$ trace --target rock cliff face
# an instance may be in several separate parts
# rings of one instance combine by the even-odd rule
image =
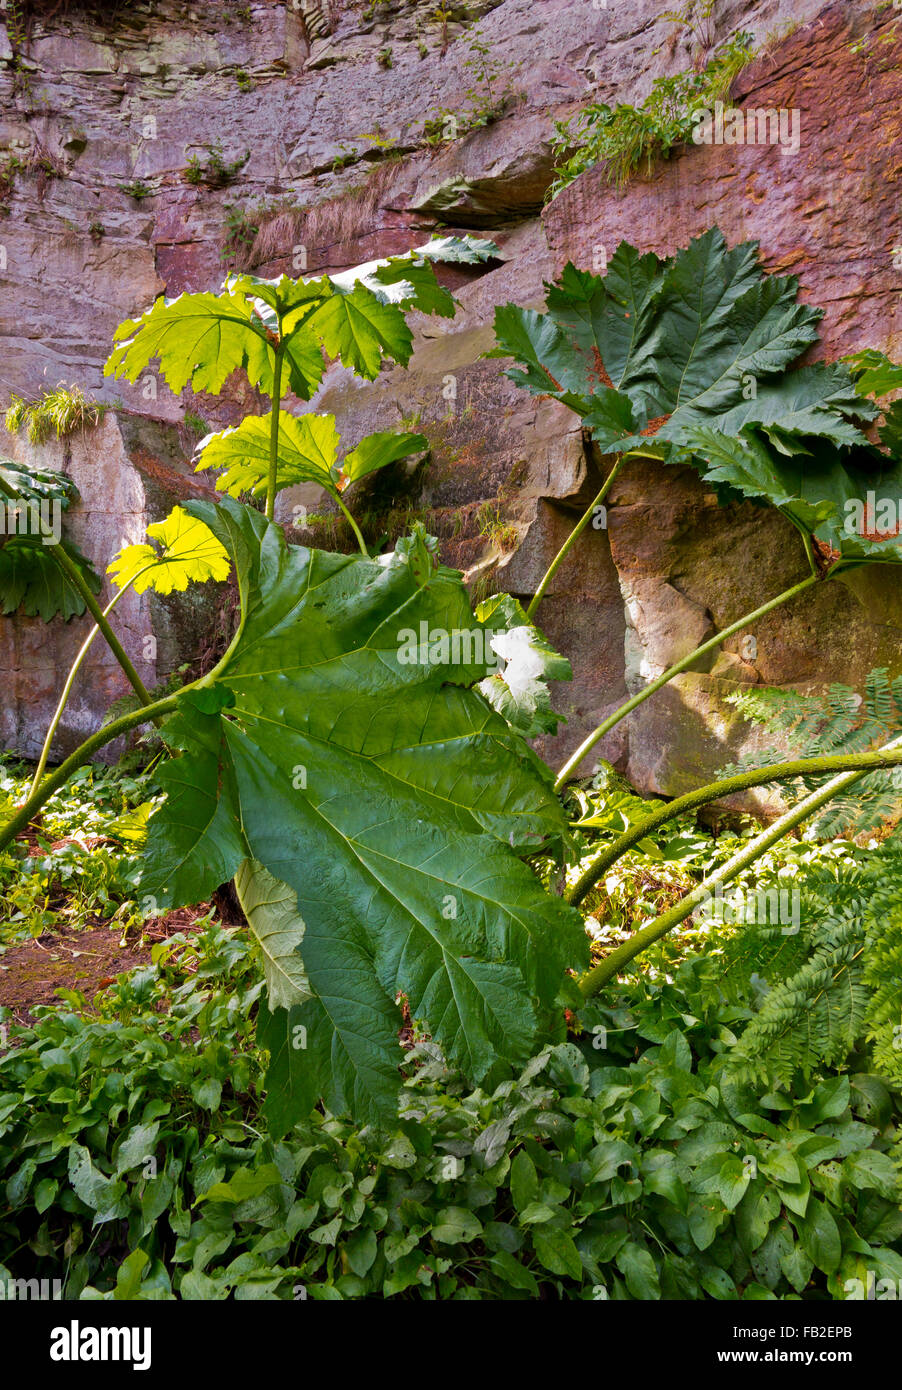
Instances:
[[[718,36],[747,28],[767,47],[734,87],[735,102],[799,111],[800,146],[693,146],[616,192],[591,169],[547,206],[553,122],[589,100],[642,100],[655,77],[690,65],[690,37],[661,18],[652,0],[479,0],[464,6],[358,0],[259,0],[243,7],[220,0],[88,6],[15,5],[6,43],[0,25],[0,145],[21,167],[0,176],[3,391],[30,396],[63,380],[117,405],[100,427],[44,448],[40,461],[70,471],[82,492],[73,534],[98,561],[202,485],[191,472],[186,410],[222,426],[256,407],[237,387],[219,398],[175,397],[151,375],[132,388],[101,377],[114,326],[161,294],[217,287],[228,264],[266,275],[332,270],[415,245],[437,227],[493,236],[503,259],[452,279],[461,307],[454,321],[418,320],[412,364],[366,387],[333,367],[311,409],[334,411],[348,440],[416,418],[431,447],[428,457],[390,481],[398,519],[414,509],[442,539],[444,557],[479,580],[528,596],[604,471],[568,411],[518,392],[486,352],[496,303],[541,304],[543,283],[569,260],[591,268],[622,239],[668,254],[716,221],[730,241],[758,238],[766,267],[800,276],[803,296],[826,309],[822,350],[830,355],[869,345],[902,352],[899,177],[902,23],[888,4],[724,0],[717,8]],[[720,509],[688,472],[649,464],[626,471],[609,503],[607,530],[587,530],[541,608],[541,625],[573,662],[575,680],[555,693],[568,722],[541,750],[556,762],[625,695],[704,639],[802,576],[805,564],[788,523],[751,505]],[[683,677],[618,728],[605,748],[644,789],[675,793],[731,758],[750,737],[723,697],[740,681],[814,685],[859,678],[875,664],[901,669],[902,603],[894,578],[868,576],[813,592],[759,624],[751,645],[735,640],[705,668]],[[0,740],[33,755],[78,639],[77,626],[0,619]],[[135,598],[122,610],[124,639],[149,684],[197,650],[205,615]],[[99,648],[61,735],[61,751],[98,718],[123,685]],[[467,130],[474,112],[504,104],[499,118]],[[286,499],[285,520],[296,503],[323,510],[311,492]],[[28,445],[12,438],[3,452],[35,458]],[[216,153],[235,173],[217,188]],[[195,155],[201,183],[186,178]]]

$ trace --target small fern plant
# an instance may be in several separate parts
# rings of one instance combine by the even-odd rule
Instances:
[[[788,745],[799,758],[807,759],[876,749],[902,733],[902,675],[891,679],[888,668],[875,668],[867,676],[863,695],[846,686],[834,684],[824,693],[807,695],[768,687],[744,689],[726,697],[752,725],[768,729],[776,737],[773,744],[745,756],[740,763],[725,769],[725,775],[763,766],[779,760]],[[838,795],[811,823],[811,834],[820,840],[846,834],[867,835],[902,817],[902,778],[897,768],[870,772],[856,784],[854,795]],[[826,777],[807,774],[793,780],[797,791],[811,792],[823,785]]]
[[[902,1086],[902,840],[894,837],[876,852],[808,870],[800,894],[799,930],[794,935],[775,923],[746,926],[723,945],[723,987],[728,996],[742,1000],[758,992],[757,1011],[729,1055],[729,1067],[740,1079],[770,1081],[773,1087],[788,1085],[797,1073],[808,1076],[824,1066],[840,1066],[862,1043],[870,1048],[869,1068],[896,1089]]]

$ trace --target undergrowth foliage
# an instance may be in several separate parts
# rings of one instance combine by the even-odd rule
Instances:
[[[122,877],[128,854],[140,848],[146,839],[147,822],[159,798],[152,797],[145,772],[95,766],[78,770],[63,791],[50,800],[24,857],[10,848],[0,853],[0,892],[4,908],[0,924],[0,947],[5,948],[53,929],[75,928],[100,922],[119,925],[123,931],[141,925],[141,913]],[[24,767],[0,759],[0,819],[5,819],[25,795],[31,779]]]
[[[787,1298],[808,1289],[843,1299],[849,1280],[902,1278],[899,1176],[885,1148],[898,1118],[898,1100],[873,1076],[835,1076],[774,1093],[734,1083],[722,1069],[723,1051],[743,1015],[718,992],[713,961],[685,965],[670,984],[636,984],[615,1015],[586,1033],[582,1051],[571,1043],[544,1047],[516,1077],[493,1088],[472,1091],[427,1040],[408,1051],[399,1114],[381,1131],[315,1112],[279,1141],[269,1135],[257,1107],[264,1072],[251,1021],[262,985],[245,935],[211,926],[190,941],[177,937],[154,949],[154,963],[104,991],[93,1009],[74,992],[16,1037],[17,1046],[0,1058],[0,1170],[10,1207],[0,1221],[3,1244],[20,1252],[0,1272],[5,1277],[58,1277],[62,1262],[66,1297],[116,1299],[472,1299]]]
[[[756,978],[760,989],[759,1008],[731,1056],[738,1074],[787,1086],[797,1074],[811,1076],[825,1066],[840,1066],[866,1038],[874,1047],[874,1067],[891,1085],[899,1084],[902,1038],[900,926],[902,922],[902,844],[896,835],[877,854],[810,868],[801,882],[800,930],[792,935],[779,922],[748,925],[724,946],[724,986],[728,993],[747,990]],[[766,893],[769,883],[764,877],[760,885]]]

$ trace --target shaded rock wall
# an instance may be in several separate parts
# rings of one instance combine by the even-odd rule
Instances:
[[[191,487],[186,409],[223,425],[264,404],[237,384],[220,398],[175,397],[152,375],[133,388],[101,377],[114,326],[159,294],[216,287],[225,264],[251,265],[263,274],[334,269],[414,245],[436,227],[493,235],[504,257],[489,270],[451,274],[461,307],[453,322],[417,318],[414,360],[366,387],[333,367],[311,409],[335,411],[347,439],[416,419],[432,449],[411,477],[402,468],[389,480],[399,517],[414,508],[442,538],[445,558],[481,582],[527,596],[604,473],[569,412],[520,394],[482,354],[492,343],[493,306],[509,300],[538,306],[543,285],[568,259],[589,266],[623,239],[668,253],[717,220],[730,240],[759,237],[766,266],[801,276],[804,295],[825,307],[824,346],[830,354],[869,344],[899,351],[899,148],[898,18],[890,7],[858,3],[722,3],[717,36],[749,28],[760,42],[784,19],[801,25],[744,73],[735,91],[751,105],[799,108],[802,146],[789,158],[773,147],[695,147],[617,192],[590,171],[541,211],[551,174],[551,123],[589,99],[639,101],[657,75],[687,67],[692,43],[647,0],[601,8],[552,0],[478,0],[443,27],[430,4],[260,0],[247,6],[155,0],[100,23],[76,12],[35,26],[19,57],[0,58],[0,143],[33,167],[14,176],[0,228],[2,387],[29,395],[65,379],[121,406],[99,429],[47,454],[76,475],[83,497],[75,535],[100,559]],[[752,505],[720,510],[686,471],[641,465],[624,474],[610,503],[607,530],[588,530],[542,606],[541,623],[573,661],[575,681],[555,693],[568,725],[541,750],[555,762],[629,690],[805,572],[792,529]],[[754,659],[738,643],[646,705],[604,747],[644,788],[675,792],[733,756],[749,737],[723,698],[741,681],[817,684],[859,677],[875,664],[898,666],[902,604],[893,581],[868,577],[809,596],[758,625]],[[51,707],[55,680],[77,642],[75,626],[0,621],[0,738],[31,753]],[[137,659],[148,630],[164,638],[141,674],[153,682],[193,649],[201,623],[136,605],[123,630]],[[462,129],[473,106],[473,34],[488,42],[497,77],[488,97],[508,93],[502,118],[447,142],[430,144],[426,129]],[[122,683],[98,652],[60,746],[95,720]],[[228,160],[250,157],[227,188],[190,184],[184,174],[192,153],[205,162],[218,139]],[[284,499],[283,520],[298,503],[322,511],[315,489]],[[40,152],[48,153],[59,178],[41,174]]]
[[[189,497],[213,495],[188,474],[171,427],[160,427],[156,421],[125,417],[110,412],[96,429],[80,430],[66,438],[36,448],[17,436],[2,447],[21,464],[58,469],[71,477],[84,500],[65,517],[65,532],[103,573],[105,561],[122,546],[144,540],[148,522],[166,515],[174,504]],[[67,674],[85,636],[90,619],[44,623],[37,619],[0,619],[0,745],[36,758]],[[116,608],[115,627],[142,680],[148,688],[204,650],[217,630],[216,602],[222,602],[224,586],[216,585],[165,598],[128,591]],[[118,664],[102,639],[95,641],[68,704],[58,752],[68,750],[94,731],[107,707],[131,690]]]

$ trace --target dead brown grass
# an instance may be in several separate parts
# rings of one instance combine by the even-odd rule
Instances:
[[[364,183],[348,188],[341,193],[305,208],[282,209],[262,222],[247,257],[251,266],[257,266],[290,254],[295,247],[304,245],[309,253],[316,251],[320,257],[331,249],[356,240],[378,229],[382,199],[394,171],[395,160],[383,160],[375,165]]]

